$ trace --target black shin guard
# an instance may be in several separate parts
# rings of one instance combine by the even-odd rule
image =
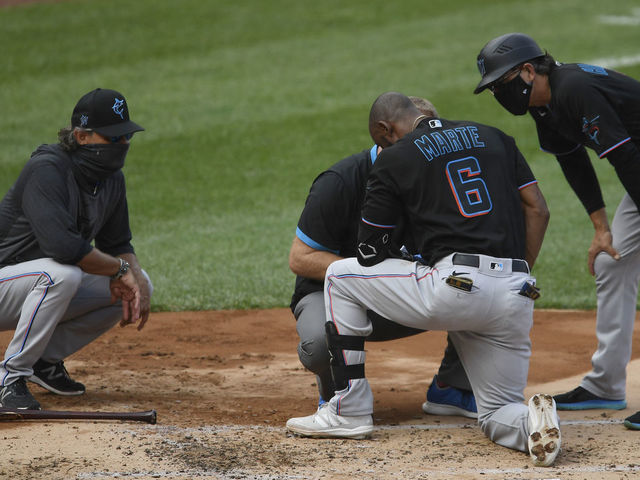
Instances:
[[[326,322],[325,326],[327,337],[327,345],[330,353],[331,361],[331,370],[336,391],[347,389],[349,379],[365,378],[364,364],[345,365],[343,350],[364,351],[364,347],[365,337],[359,336],[339,335],[334,322]]]

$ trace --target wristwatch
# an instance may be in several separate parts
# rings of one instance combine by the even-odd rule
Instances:
[[[121,258],[119,258],[120,262],[120,266],[118,272],[114,275],[110,277],[113,281],[119,279],[128,272],[130,268],[130,264],[128,262]]]

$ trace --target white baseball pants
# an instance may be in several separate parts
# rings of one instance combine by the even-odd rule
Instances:
[[[418,263],[395,259],[388,259],[372,267],[362,267],[354,257],[334,262],[328,269],[325,281],[325,302],[327,321],[334,322],[339,335],[367,336],[371,331],[371,324],[366,314],[367,308],[387,318],[395,318],[398,323],[419,329],[448,331],[468,376],[477,402],[479,423],[484,433],[493,441],[501,445],[526,452],[528,432],[528,407],[523,403],[531,348],[529,334],[533,320],[533,300],[517,293],[525,281],[535,282],[529,273],[511,272],[511,259],[500,259],[479,255],[479,267],[453,265],[451,254],[431,268]],[[368,381],[363,379],[350,379],[348,388],[336,392],[329,402],[335,413],[347,416],[373,414],[373,397]],[[444,281],[455,271],[456,275],[472,279],[473,287],[469,293],[449,285]],[[365,351],[342,350],[346,365],[365,363]]]

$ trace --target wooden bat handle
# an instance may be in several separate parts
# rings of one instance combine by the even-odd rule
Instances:
[[[41,419],[62,420],[109,420],[138,421],[155,424],[157,419],[157,414],[155,410],[135,412],[95,412],[43,410],[25,410],[0,407],[0,421]]]

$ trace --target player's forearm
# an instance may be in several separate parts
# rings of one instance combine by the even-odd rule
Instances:
[[[109,276],[113,276],[119,272],[121,263],[119,259],[103,252],[96,248],[93,248],[90,252],[83,257],[77,264],[84,272],[91,274]]]
[[[602,233],[610,231],[606,210],[604,207],[600,209],[593,212],[589,215],[590,219],[592,222],[594,229],[597,233]]]
[[[522,189],[520,193],[525,222],[526,239],[525,250],[525,259],[532,269],[540,251],[549,220],[550,214],[544,198],[538,186],[534,184]]]
[[[131,270],[135,277],[139,285],[146,285],[147,283],[146,279],[143,273],[142,274],[142,269],[139,263],[135,254],[133,253],[123,253],[117,256],[128,262]]]
[[[293,262],[290,262],[290,269],[297,275],[316,280],[323,281],[325,276],[326,271],[329,265],[335,261],[342,259],[340,256],[327,252],[318,251],[316,252],[305,256]]]
[[[291,248],[289,259],[289,265],[292,272],[300,276],[320,281],[324,281],[326,271],[329,265],[335,261],[344,258],[331,252],[313,249],[305,244],[296,237]]]
[[[525,259],[532,269],[534,265],[541,248],[548,223],[549,218],[548,211],[546,216],[540,213],[530,215],[526,217],[526,236]]]

